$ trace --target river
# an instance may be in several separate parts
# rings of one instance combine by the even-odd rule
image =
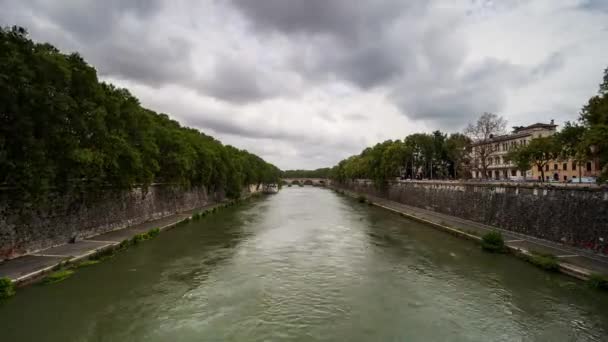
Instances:
[[[0,305],[0,337],[5,341],[392,341],[608,341],[608,295],[587,288],[581,283],[558,274],[549,274],[510,256],[486,254],[472,243],[324,189],[291,187],[282,189],[278,194],[247,202],[161,234],[158,238],[138,245],[102,263],[78,270],[74,276],[57,284],[32,286],[20,290],[17,296]]]

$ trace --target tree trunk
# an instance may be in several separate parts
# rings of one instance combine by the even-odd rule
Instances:
[[[545,182],[544,171],[544,167],[541,167],[541,182],[545,183],[543,182]]]

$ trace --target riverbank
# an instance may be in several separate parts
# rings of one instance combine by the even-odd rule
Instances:
[[[136,236],[157,229],[162,232],[175,227],[179,224],[201,215],[205,215],[235,202],[226,200],[221,202],[182,212],[156,220],[149,221],[122,229],[111,231],[74,242],[51,247],[26,255],[0,263],[0,278],[5,277],[11,279],[15,286],[20,287],[35,283],[43,279],[52,272],[62,268],[70,267],[85,260],[92,259],[99,255],[107,253],[120,248],[123,243],[130,240]],[[244,199],[261,195],[261,193],[253,193]]]
[[[359,193],[334,186],[330,186],[333,190],[355,198],[365,198],[368,203],[385,209],[400,215],[429,225],[459,237],[479,242],[484,234],[493,231],[500,231],[505,241],[505,245],[512,254],[524,258],[539,254],[552,256],[556,258],[559,265],[559,272],[582,280],[586,280],[593,275],[608,275],[608,258],[575,248],[494,227],[487,225],[428,210],[410,206],[364,193]]]
[[[583,283],[557,273],[544,272],[507,255],[485,253],[476,244],[454,238],[427,225],[357,201],[328,189],[292,186],[275,194],[220,210],[199,220],[192,220],[152,240],[143,242],[91,267],[78,268],[70,278],[52,285],[28,286],[0,304],[0,323],[3,338],[8,341],[144,341],[149,342],[178,341],[276,341],[291,340],[314,341],[496,341],[500,340],[565,341],[605,341],[608,337],[608,294],[592,290]]]

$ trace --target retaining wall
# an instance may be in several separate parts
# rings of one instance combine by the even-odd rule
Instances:
[[[378,189],[371,181],[360,180],[343,183],[333,183],[334,187],[339,187],[388,199],[408,205],[430,210],[545,239],[608,254],[608,192],[607,188],[593,187],[586,188],[562,187],[546,185],[442,182],[394,182],[383,188]]]
[[[136,188],[130,191],[108,189],[92,192],[73,193],[68,195],[52,194],[40,203],[18,203],[12,190],[1,190],[0,195],[0,260],[12,258],[66,242],[73,238],[81,239],[167,216],[205,206],[224,199],[224,194],[220,192],[208,194],[205,188],[184,189],[180,187],[168,185],[153,185],[146,189]],[[244,192],[258,191],[257,187],[248,187]]]

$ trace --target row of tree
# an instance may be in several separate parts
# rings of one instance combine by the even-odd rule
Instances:
[[[407,136],[404,140],[389,140],[364,150],[359,154],[343,160],[329,170],[329,177],[339,181],[361,178],[371,179],[377,184],[382,184],[394,177],[451,179],[468,178],[472,167],[482,170],[480,174],[488,176],[487,168],[495,146],[492,139],[498,135],[505,134],[506,120],[492,113],[484,113],[475,123],[471,124],[464,130],[464,134],[456,133],[448,135],[437,130],[431,134],[418,133]],[[532,139],[529,144],[518,146],[507,154],[507,159],[513,162],[518,169],[526,171],[535,166],[541,170],[543,181],[545,167],[551,160],[573,160],[581,164],[589,160],[596,160],[601,166],[602,174],[598,181],[608,180],[608,67],[604,73],[598,94],[592,97],[582,109],[578,122],[567,122],[561,131],[552,136]],[[472,144],[476,146],[472,155]]]
[[[363,178],[371,179],[378,184],[384,183],[388,180],[400,176],[410,178],[460,178],[464,176],[465,169],[469,162],[470,148],[470,138],[460,133],[455,133],[448,135],[436,130],[433,134],[418,133],[407,136],[404,140],[388,140],[366,149],[359,155],[352,156],[340,162],[330,170],[330,177],[337,180],[342,181],[350,179]]]
[[[23,195],[40,195],[52,189],[56,191],[69,191],[79,187],[96,188],[106,186],[124,188],[155,183],[171,183],[186,186],[204,186],[211,191],[225,191],[228,196],[238,197],[245,184],[276,183],[280,175],[279,169],[247,151],[227,146],[197,130],[181,126],[165,114],[159,114],[142,107],[137,99],[126,90],[98,81],[95,69],[86,63],[77,53],[63,54],[50,44],[38,44],[30,40],[22,27],[0,29],[0,185],[19,189]]]
[[[300,169],[296,170],[287,170],[282,172],[281,175],[282,178],[328,178],[330,174],[330,168],[320,168],[313,170],[304,170]]]

